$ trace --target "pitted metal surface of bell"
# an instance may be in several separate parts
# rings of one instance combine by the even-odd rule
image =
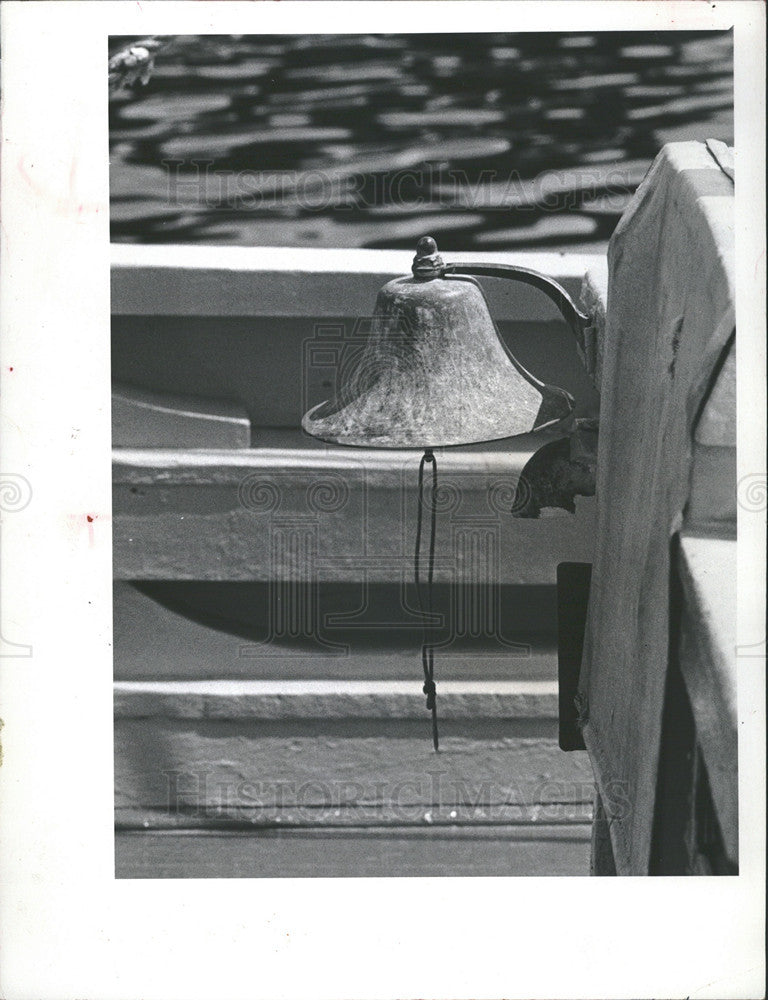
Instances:
[[[559,422],[571,414],[574,400],[564,390],[541,383],[521,366],[501,342],[480,284],[459,265],[444,265],[434,241],[428,236],[420,240],[410,276],[393,279],[378,294],[370,337],[353,371],[341,382],[336,397],[311,409],[302,420],[304,431],[323,440],[347,445],[386,448],[428,448],[484,442],[522,434]]]

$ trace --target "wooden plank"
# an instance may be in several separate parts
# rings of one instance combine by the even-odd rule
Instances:
[[[423,719],[256,719],[115,719],[115,805],[118,810],[145,810],[148,823],[159,814],[198,817],[201,811],[267,823],[333,822],[335,813],[356,807],[388,823],[452,821],[460,808],[477,821],[510,822],[509,810],[535,806],[548,822],[568,820],[592,800],[594,783],[586,752],[562,753],[557,745],[556,720],[444,719],[441,726],[441,752],[435,755],[431,745],[429,715],[425,710]]]
[[[238,719],[362,718],[423,718],[424,698],[418,678],[411,681],[366,681],[301,680],[273,681],[220,679],[201,681],[158,681],[116,682],[114,686],[114,711],[117,718]],[[554,718],[557,713],[557,684],[550,681],[463,681],[447,680],[440,683],[440,711],[443,718]]]
[[[681,538],[678,568],[684,596],[679,652],[680,666],[695,722],[696,738],[706,766],[710,789],[727,856],[734,864],[738,859],[738,732],[736,674],[736,541],[685,535]]]
[[[722,721],[735,731],[737,723],[736,676],[736,577],[737,546],[735,541],[691,534],[687,531],[681,535],[678,567],[685,597],[685,609],[690,618],[705,659],[700,665],[701,680],[708,685],[707,700],[717,706]]]
[[[693,530],[716,531],[736,539],[737,505],[736,346],[735,332],[728,345],[719,358],[714,359],[714,376],[709,378],[699,390],[704,399],[694,432],[690,495],[686,511],[686,526]]]
[[[418,831],[432,830],[446,832],[476,831],[478,835],[491,835],[494,829],[510,825],[520,828],[557,828],[567,835],[569,828],[589,824],[593,816],[593,805],[589,800],[566,802],[495,802],[489,810],[476,807],[469,793],[463,794],[463,800],[451,804],[370,802],[342,801],[333,806],[301,803],[301,808],[258,807],[239,805],[201,804],[174,811],[153,806],[143,807],[122,806],[115,809],[115,829],[119,832],[141,831],[166,832],[217,832],[296,830],[319,831],[390,829],[394,831]]]
[[[414,252],[393,250],[353,250],[271,247],[214,247],[112,244],[112,315],[185,316],[371,316],[378,290],[389,280],[409,273]],[[485,285],[495,319],[534,320],[559,317],[557,311],[545,297],[524,285],[489,280]],[[517,264],[546,273],[560,281],[575,298],[590,260],[589,256],[493,252],[493,262]],[[446,262],[468,262],[484,255],[451,252],[445,255]]]
[[[561,828],[529,830],[517,827],[499,827],[489,837],[473,833],[396,831],[392,830],[345,833],[322,831],[261,834],[161,833],[117,833],[116,840],[116,878],[222,878],[401,877],[578,876],[588,874],[589,826],[581,825],[564,832]]]
[[[696,793],[696,731],[690,704],[677,660],[673,653],[666,675],[665,692],[662,719],[660,755],[649,858],[649,874],[678,876],[693,874],[692,867],[696,834],[694,818]],[[676,586],[673,591],[673,619],[677,621],[680,596]]]
[[[398,582],[412,579],[417,467],[415,452],[326,447],[320,448],[261,448],[229,452],[115,451],[113,464],[114,572],[117,579],[203,579],[269,581],[361,580]],[[440,484],[447,502],[438,515],[435,581],[465,583],[553,583],[558,561],[591,562],[594,498],[577,498],[577,513],[530,520],[510,516],[519,478],[527,459],[544,436],[499,449],[457,449],[438,453]],[[481,535],[488,558],[474,562],[469,548]]]
[[[117,580],[211,580],[297,582],[358,580],[370,583],[398,583],[412,578],[413,554],[412,518],[399,523],[381,496],[363,531],[360,509],[346,516],[321,515],[288,527],[268,515],[223,509],[219,514],[169,511],[152,517],[117,512],[114,516],[114,569]],[[588,512],[582,520],[578,514],[555,518],[492,524],[489,533],[495,551],[487,567],[473,567],[465,558],[458,531],[451,523],[438,526],[435,582],[465,585],[488,583],[489,587],[500,584],[548,584],[554,582],[557,561],[564,557],[571,561],[590,561],[593,539],[587,534]],[[308,555],[294,558],[281,541],[287,536],[296,547],[306,543]],[[487,580],[474,576],[481,571],[488,574]]]
[[[227,449],[207,449],[194,453],[148,448],[120,448],[113,452],[115,482],[142,485],[156,481],[179,484],[200,482],[213,485],[239,483],[243,474],[252,471],[290,472],[311,471],[320,474],[325,471],[366,472],[368,479],[376,483],[401,485],[404,477],[410,477],[414,456],[420,456],[420,449],[382,449],[333,445],[308,436],[299,430],[265,431],[262,446],[233,454]],[[494,474],[515,476],[508,484],[513,486],[531,455],[545,442],[562,437],[562,433],[543,431],[497,442],[435,450],[441,469],[446,475]]]

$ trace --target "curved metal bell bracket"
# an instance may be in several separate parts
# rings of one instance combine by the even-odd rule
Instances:
[[[581,345],[584,331],[590,322],[590,318],[579,310],[566,290],[555,280],[535,270],[515,265],[472,263],[446,264],[442,269],[442,276],[463,275],[511,279],[534,287],[546,294],[559,310]]]
[[[445,264],[432,237],[426,236],[419,240],[412,266],[413,277],[418,281],[427,281],[437,278],[455,276],[491,277],[517,281],[536,288],[545,294],[556,305],[582,347],[584,331],[590,323],[590,318],[580,311],[567,291],[553,278],[532,269],[515,265],[473,263]]]

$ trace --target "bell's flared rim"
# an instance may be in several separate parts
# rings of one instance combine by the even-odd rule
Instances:
[[[567,429],[574,419],[575,403],[569,393],[557,387],[545,386],[545,390],[551,390],[562,398],[568,407],[567,412],[537,424],[526,430],[487,436],[466,435],[459,440],[445,440],[438,434],[431,435],[425,434],[416,441],[414,435],[406,440],[384,440],[384,434],[377,438],[363,435],[323,432],[321,428],[310,429],[314,414],[325,405],[324,401],[311,408],[304,416],[301,423],[304,432],[315,439],[331,444],[360,449],[402,451],[422,451],[426,449],[440,449],[468,447],[517,439],[542,432],[551,433]]]

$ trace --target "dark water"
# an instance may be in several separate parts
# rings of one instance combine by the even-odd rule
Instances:
[[[713,138],[733,142],[731,33],[619,33],[577,34],[375,35],[357,36],[184,36],[167,40],[148,86],[119,93],[109,102],[113,240],[125,242],[408,248],[426,231],[438,238],[441,249],[601,250],[652,159],[666,141]],[[130,40],[113,39],[112,52]]]

